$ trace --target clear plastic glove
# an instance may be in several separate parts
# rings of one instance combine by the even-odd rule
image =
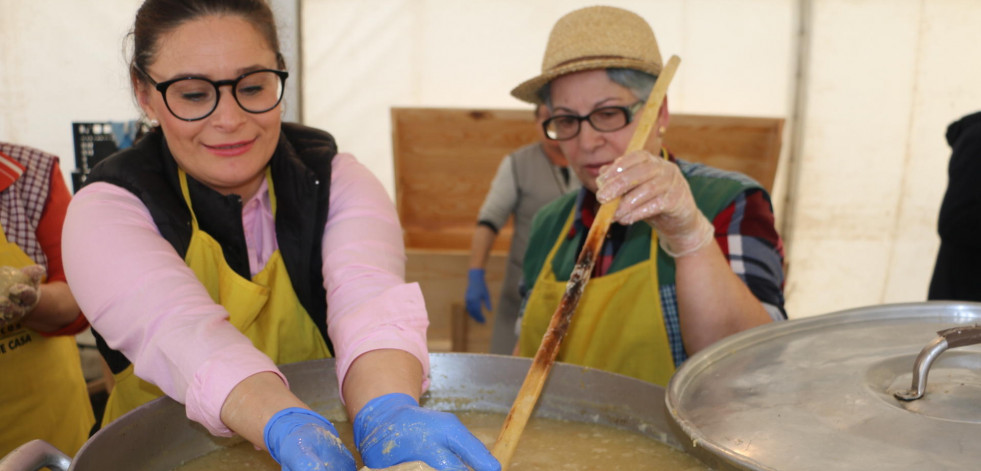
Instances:
[[[40,284],[46,273],[45,267],[38,265],[31,265],[20,269],[8,266],[0,266],[0,326],[18,322],[35,308],[39,302],[41,294],[40,289]]]
[[[450,413],[421,408],[416,400],[409,395],[398,393],[392,393],[370,400],[356,416],[353,425],[355,443],[366,466],[373,468],[383,468],[410,461],[423,461],[439,471],[467,471],[469,466],[475,471],[499,471],[502,467],[482,443],[467,430],[457,417]]]
[[[623,197],[613,218],[622,224],[631,224],[640,220],[646,221],[657,231],[661,248],[672,257],[677,258],[693,253],[714,239],[714,227],[697,207],[689,186],[677,165],[644,151],[635,151],[619,158],[609,165],[601,169],[597,182],[597,198],[602,204],[619,196]]]
[[[271,455],[282,467],[282,471],[356,471],[356,465],[353,456],[340,439],[335,427],[324,417],[312,411],[301,408],[287,408],[276,413],[267,423],[264,429],[264,439],[266,447]]]
[[[468,272],[468,283],[465,297],[466,303],[466,309],[472,319],[482,324],[486,321],[482,309],[481,304],[485,305],[488,310],[492,310],[490,296],[485,280],[485,270],[478,268],[471,268]]]

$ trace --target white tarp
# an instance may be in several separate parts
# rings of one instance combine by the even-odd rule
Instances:
[[[793,318],[871,304],[924,300],[937,246],[936,217],[946,182],[947,147],[942,135],[948,123],[981,107],[981,68],[970,52],[981,42],[981,2],[970,0],[636,0],[604,2],[637,11],[653,25],[665,57],[677,53],[683,61],[668,97],[673,112],[785,117],[788,121],[784,156],[774,195],[789,257],[788,310]],[[393,190],[389,112],[391,106],[527,107],[507,94],[512,87],[538,71],[548,32],[557,17],[577,7],[595,3],[576,0],[304,0],[298,5],[302,65],[293,64],[290,72],[302,72],[303,121],[334,133],[343,149],[355,153]],[[132,120],[138,113],[128,88],[123,43],[139,0],[0,0],[0,139],[32,145],[61,155],[66,176],[72,169],[71,121]]]

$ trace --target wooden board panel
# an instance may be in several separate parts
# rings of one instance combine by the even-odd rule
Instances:
[[[534,116],[529,110],[426,108],[391,108],[396,202],[405,233],[406,246],[410,248],[468,250],[477,214],[501,159],[510,152],[536,139]],[[708,164],[720,168],[740,171],[759,181],[765,188],[772,189],[780,152],[784,119],[766,118],[673,114],[665,139],[667,148],[680,158]],[[509,224],[496,240],[495,251],[502,252],[508,249],[511,228]]]
[[[775,178],[782,142],[784,119],[725,116],[693,115],[671,115],[670,123],[665,136],[665,145],[676,157],[686,160],[703,163],[717,168],[742,172],[758,182],[770,192]]]
[[[534,140],[534,117],[532,111],[512,110],[478,110],[422,108],[392,108],[392,118],[394,166],[397,208],[405,231],[407,247],[469,250],[472,233],[480,206],[501,161],[508,153]],[[502,232],[494,248],[499,251],[507,251],[511,229],[509,224]]]
[[[407,249],[406,280],[410,282],[418,282],[423,293],[429,317],[428,343],[430,351],[450,351],[480,353],[488,353],[490,346],[490,340],[494,318],[493,313],[485,313],[486,323],[481,325],[471,319],[464,309],[464,300],[467,281],[466,273],[469,258],[466,253],[435,250],[411,249]],[[496,305],[506,266],[506,255],[494,254],[489,258],[486,268],[486,278],[492,301]]]

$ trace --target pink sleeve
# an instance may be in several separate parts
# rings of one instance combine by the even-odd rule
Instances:
[[[227,321],[228,315],[223,307],[213,302],[205,289],[170,244],[161,237],[147,209],[135,195],[119,187],[105,183],[94,183],[79,191],[70,203],[65,222],[62,245],[66,277],[80,306],[92,325],[111,347],[122,352],[134,366],[136,375],[160,387],[169,397],[186,404],[188,417],[203,424],[215,435],[230,435],[231,431],[220,421],[220,408],[231,389],[242,380],[258,372],[271,371],[283,376],[268,357],[253,347],[250,341]]]
[[[330,195],[330,211],[323,238],[323,271],[328,307],[328,332],[335,349],[338,383],[342,385],[350,364],[360,355],[376,349],[397,349],[406,351],[417,357],[424,369],[423,389],[428,386],[429,362],[426,334],[428,318],[421,290],[417,283],[407,284],[404,279],[406,261],[402,231],[394,205],[380,183],[370,171],[349,154],[338,154],[333,161]]]

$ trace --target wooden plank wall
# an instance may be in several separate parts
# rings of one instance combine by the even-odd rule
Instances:
[[[392,108],[393,146],[396,202],[405,232],[406,247],[469,250],[472,232],[480,206],[501,161],[508,153],[535,140],[533,111],[405,108]],[[498,239],[495,249],[507,251],[511,230],[509,226]]]
[[[489,344],[491,315],[483,326],[467,319],[463,307],[470,242],[478,211],[502,158],[515,149],[536,140],[532,110],[428,108],[391,108],[396,204],[403,227],[408,257],[406,279],[419,282],[423,290],[430,316],[430,348],[434,351],[486,352]],[[757,180],[767,189],[772,189],[780,152],[784,119],[675,114],[671,116],[665,139],[665,146],[679,158],[742,172]],[[487,272],[488,283],[495,304],[503,275],[504,261],[510,242],[510,223],[497,238]]]

